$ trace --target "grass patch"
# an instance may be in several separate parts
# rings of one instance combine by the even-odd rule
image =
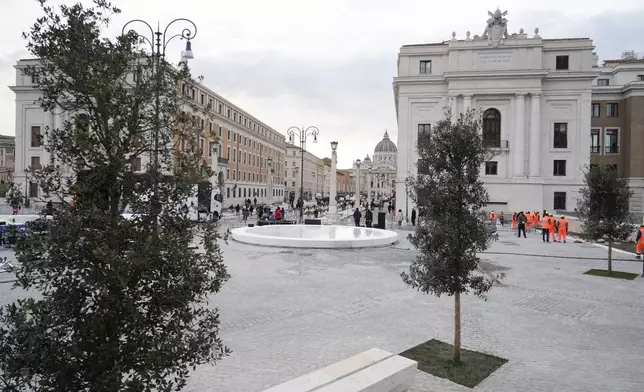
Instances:
[[[453,382],[472,388],[477,385],[500,367],[508,361],[505,359],[473,351],[463,349],[461,352],[461,362],[455,363],[452,359],[452,352],[453,346],[435,339],[433,339],[407,350],[399,355],[418,362],[418,369],[435,376],[448,379]]]
[[[626,272],[618,271],[613,271],[609,274],[608,270],[594,269],[590,269],[583,274],[605,277],[607,277],[623,279],[632,280],[639,276],[639,274],[630,273]]]

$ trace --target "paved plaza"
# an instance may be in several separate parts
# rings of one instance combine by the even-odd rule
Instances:
[[[230,241],[223,249],[231,278],[210,304],[221,309],[222,337],[233,353],[215,366],[202,366],[194,372],[186,390],[197,392],[207,391],[246,392],[259,391],[374,347],[397,353],[433,338],[451,342],[453,334],[453,298],[422,295],[404,285],[399,275],[416,255],[405,240],[392,247],[363,250],[303,250],[255,247]],[[631,281],[582,275],[588,268],[606,268],[605,261],[584,259],[606,256],[605,250],[587,243],[543,244],[537,235],[521,240],[506,231],[485,255],[484,267],[490,271],[505,271],[506,277],[491,290],[486,302],[469,295],[462,299],[463,347],[507,358],[509,362],[473,390],[483,391],[642,391],[644,369],[644,278]],[[468,388],[419,372],[413,391],[464,391]],[[615,261],[615,270],[640,273],[642,264],[632,261]],[[9,284],[1,284],[0,299],[4,302],[19,295],[9,291]],[[583,259],[562,259],[557,256],[575,256]],[[631,259],[632,255],[618,254],[614,256]],[[516,256],[516,252],[540,256]]]

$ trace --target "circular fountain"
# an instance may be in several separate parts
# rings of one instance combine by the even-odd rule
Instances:
[[[397,241],[398,234],[393,231],[362,227],[302,225],[266,225],[268,226],[236,228],[231,231],[233,239],[239,242],[255,245],[294,248],[357,248],[387,246]]]

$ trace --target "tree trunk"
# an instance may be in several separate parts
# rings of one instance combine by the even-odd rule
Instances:
[[[608,242],[608,272],[609,274],[612,273],[612,239],[609,239]]]
[[[460,293],[458,292],[454,295],[455,305],[454,322],[455,330],[453,350],[453,361],[460,361],[461,355],[461,320],[460,297]]]

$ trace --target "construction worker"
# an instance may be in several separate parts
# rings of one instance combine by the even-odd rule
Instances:
[[[644,249],[644,223],[642,223],[636,237],[636,244],[637,242],[636,249],[636,258],[639,259],[641,258],[641,255]]]
[[[492,224],[496,224],[496,215],[494,211],[492,210],[490,213],[489,218]]]
[[[540,213],[537,211],[535,211],[534,214],[535,229],[536,231],[538,224],[539,226],[540,218]]]
[[[568,226],[568,223],[564,215],[563,217],[563,214],[558,222],[558,238],[559,242],[563,242],[566,243]]]
[[[555,221],[556,221],[552,213],[549,214],[548,228],[549,234],[549,238],[553,240],[553,242],[557,242],[555,240]]]
[[[542,241],[545,242],[549,242],[549,231],[548,226],[549,218],[546,213],[545,215],[544,213],[541,224],[542,228]]]
[[[511,229],[514,230],[516,229],[517,221],[517,213],[513,211],[511,225]]]
[[[526,231],[529,232],[531,231],[533,223],[533,219],[534,219],[533,215],[529,211],[525,213],[526,219]]]

